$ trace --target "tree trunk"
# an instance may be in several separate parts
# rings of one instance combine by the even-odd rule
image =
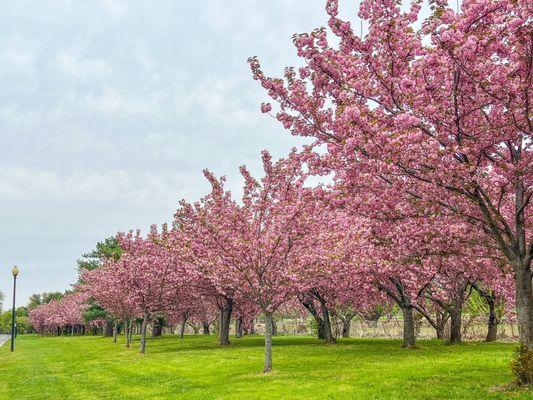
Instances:
[[[442,340],[444,340],[445,336],[445,327],[443,326],[438,326],[436,327],[435,328],[436,334],[436,338]]]
[[[274,318],[272,320],[272,335],[277,335],[278,333],[277,323],[276,322]]]
[[[185,338],[184,337],[185,332],[186,324],[188,317],[187,315],[184,315],[181,322],[180,326],[179,337],[181,339]]]
[[[144,354],[145,353],[146,343],[146,337],[148,321],[148,316],[145,312],[143,319],[141,327],[141,332],[140,353]]]
[[[461,334],[462,312],[462,305],[457,305],[453,307],[450,319],[450,333],[449,344],[456,344],[461,343]]]
[[[130,347],[131,338],[130,321],[131,320],[127,319],[124,322],[124,326],[126,342],[126,347]]]
[[[325,340],[324,328],[324,324],[322,318],[318,312],[315,306],[314,302],[304,295],[299,298],[301,303],[309,312],[314,318],[317,325],[317,333],[318,339]]]
[[[107,337],[112,337],[113,335],[113,321],[107,320],[106,321],[104,329],[104,336]]]
[[[323,320],[319,315],[315,316],[315,320],[317,324],[317,335],[318,339],[323,340],[325,339],[325,331],[324,322]]]
[[[235,327],[235,334],[236,338],[242,338],[243,332],[243,318],[244,317],[240,316],[236,318]]]
[[[397,292],[396,294],[393,289],[383,285],[379,286],[380,290],[384,291],[398,306],[402,310],[404,323],[403,326],[403,348],[413,348],[416,344],[416,336],[414,322],[413,311],[414,307],[409,293],[405,288],[404,282],[399,279],[391,279],[391,280],[394,284],[395,289]],[[435,326],[430,314],[422,307],[416,309],[430,322],[431,326]]]
[[[135,326],[134,325],[136,324],[133,324],[131,318],[129,321],[129,343],[131,344],[133,340],[133,335]]]
[[[524,261],[519,261],[515,267],[516,304],[517,315],[518,319],[519,337],[520,342],[527,346],[528,348],[533,349],[533,299],[532,276],[530,265],[526,266]]]
[[[204,322],[202,323],[203,329],[203,334],[206,335],[210,335],[210,327],[208,322]]]
[[[487,298],[489,308],[488,329],[487,338],[486,336],[485,342],[492,342],[497,340],[497,336],[498,320],[495,309],[495,303],[493,298]]]
[[[118,331],[117,324],[116,321],[113,325],[113,343],[117,343],[117,337]]]
[[[443,340],[446,336],[445,332],[446,324],[450,316],[448,312],[444,309],[440,309],[436,310],[435,314],[435,318],[432,317],[431,312],[424,307],[419,304],[415,308],[428,322],[435,330],[437,339]]]
[[[344,316],[344,318],[342,320],[342,337],[345,338],[349,338],[350,336],[351,320],[352,322],[353,317],[351,316]]]
[[[321,306],[322,317],[323,323],[323,330],[324,340],[328,343],[335,343],[336,341],[334,336],[332,332],[330,316],[329,315],[329,311],[326,306],[324,302],[320,302]]]
[[[436,313],[436,323],[434,326],[435,331],[436,329],[436,333],[437,339],[444,340],[445,336],[445,329],[447,321],[449,317],[449,314],[445,311],[437,310]]]
[[[266,331],[265,334],[265,357],[263,373],[269,373],[272,369],[272,344],[273,322],[273,317],[271,312],[265,312]]]
[[[164,322],[162,318],[158,318],[154,321],[152,329],[152,337],[158,337],[162,336]]]
[[[414,325],[413,310],[412,306],[408,305],[402,308],[403,318],[403,343],[402,347],[407,348],[411,348],[415,347],[416,343],[415,327]]]
[[[329,311],[326,306],[326,302],[325,300],[317,289],[310,289],[306,295],[301,296],[300,301],[314,317],[318,327],[318,338],[324,340],[328,343],[335,343],[335,338],[332,332]],[[314,304],[313,298],[317,300],[320,305],[320,313],[316,308]]]
[[[233,309],[233,300],[228,298],[225,305],[221,308],[220,313],[220,327],[219,344],[222,346],[229,345],[230,343],[229,336],[231,320],[231,317]]]
[[[256,333],[255,328],[255,319],[252,319],[251,324],[250,322],[250,327],[249,334],[252,335]]]

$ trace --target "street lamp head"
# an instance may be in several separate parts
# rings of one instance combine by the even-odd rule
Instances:
[[[19,268],[16,266],[14,266],[12,270],[12,273],[15,278],[16,278],[19,273]]]

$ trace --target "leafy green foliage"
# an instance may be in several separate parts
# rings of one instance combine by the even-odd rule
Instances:
[[[77,260],[78,268],[79,271],[84,270],[93,270],[100,267],[102,259],[111,259],[118,260],[122,254],[122,250],[119,245],[116,237],[112,237],[104,239],[106,240],[96,243],[96,248],[90,252],[82,255],[82,259]]]
[[[41,305],[50,303],[53,300],[60,300],[65,294],[61,292],[44,292],[42,293],[32,294],[29,299],[28,305],[27,306],[30,310],[35,308]]]
[[[18,332],[26,332],[31,329],[31,325],[28,321],[28,312],[26,307],[19,307],[16,309],[17,323],[17,328]],[[0,316],[0,333],[7,334],[11,332],[12,316],[12,310],[4,311]]]
[[[523,344],[520,344],[516,349],[511,362],[510,366],[514,376],[515,376],[515,382],[519,385],[533,385],[533,349],[529,348]]]
[[[116,237],[110,237],[101,242],[97,242],[95,249],[88,253],[82,255],[82,259],[77,260],[78,270],[80,272],[84,270],[93,270],[99,268],[102,264],[102,259],[108,259],[119,260],[122,254],[122,250],[119,245]],[[83,319],[88,322],[100,319],[104,319],[109,320],[109,315],[106,310],[94,303],[92,299],[89,300],[90,305],[83,315]]]
[[[463,311],[469,314],[473,318],[486,315],[489,311],[489,308],[484,298],[476,291],[472,291],[471,295],[468,298]]]
[[[479,292],[474,290],[469,296],[464,308],[463,312],[474,318],[482,316],[486,316],[489,312],[489,307],[487,303],[487,300],[482,297]],[[497,298],[495,305],[495,311],[498,318],[502,318],[505,314],[505,310],[503,298]]]
[[[103,319],[107,319],[110,317],[109,316],[106,310],[105,310],[101,307],[93,302],[92,303],[83,314],[82,316],[85,322],[89,322],[94,320]]]

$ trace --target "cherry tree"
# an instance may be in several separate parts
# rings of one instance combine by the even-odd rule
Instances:
[[[306,251],[301,254],[296,263],[300,291],[297,296],[301,304],[306,308],[316,321],[318,327],[317,331],[319,339],[323,339],[327,342],[335,342],[335,336],[332,329],[331,314],[334,308],[341,309],[343,304],[350,304],[352,298],[357,297],[357,302],[362,304],[371,292],[375,293],[375,288],[365,284],[361,281],[362,275],[358,269],[358,263],[355,255],[360,253],[361,246],[356,251],[354,247],[364,243],[354,240],[358,233],[350,218],[344,212],[334,209],[329,209],[322,201],[322,187],[312,193],[318,203],[307,223],[308,234],[304,239]],[[342,316],[348,324],[356,313],[353,308],[349,319],[350,312]]]
[[[45,332],[49,329],[48,318],[48,309],[50,308],[49,303],[39,306],[29,311],[29,316],[28,314],[29,321],[37,333],[41,333],[44,337]]]
[[[31,310],[29,314],[29,320],[36,331],[44,335],[45,332],[49,332],[56,331],[58,335],[68,329],[73,336],[76,328],[84,324],[82,315],[87,307],[87,295],[81,291],[75,291],[64,296],[59,300],[53,300],[50,302],[39,306]]]
[[[178,270],[175,276],[179,278],[174,280],[172,287],[169,291],[168,295],[171,300],[165,308],[165,314],[173,325],[179,324],[179,337],[183,340],[187,323],[200,322],[209,329],[209,325],[213,318],[213,308],[202,295],[202,291],[198,289],[196,277],[191,271],[188,266],[179,262],[176,266]]]
[[[264,373],[272,370],[272,343],[273,315],[290,297],[295,295],[296,275],[292,270],[300,253],[302,238],[306,233],[305,219],[310,216],[304,186],[306,176],[301,169],[301,164],[291,157],[272,163],[270,154],[265,151],[262,155],[264,175],[261,179],[255,179],[245,167],[239,168],[244,180],[242,201],[239,205],[224,188],[224,179],[216,179],[212,173],[205,171],[205,175],[212,185],[212,192],[194,206],[183,202],[181,209],[177,211],[175,224],[187,234],[195,265],[223,295],[229,287],[238,296],[257,305],[265,316],[266,322]]]
[[[131,342],[131,321],[138,317],[141,313],[134,297],[129,294],[130,289],[129,284],[129,271],[126,263],[119,263],[112,259],[108,259],[100,268],[90,271],[83,271],[81,275],[81,279],[83,283],[81,286],[95,301],[99,305],[107,311],[115,319],[115,327],[118,321],[123,321],[126,341],[126,347],[129,347]],[[116,341],[116,334],[113,339]],[[115,334],[117,329],[114,329]]]
[[[71,335],[74,335],[75,328],[84,324],[83,313],[88,307],[87,301],[88,297],[86,293],[79,290],[66,295],[59,301],[60,309],[60,313],[62,317],[63,324],[69,327]]]
[[[45,326],[44,324],[45,320],[44,315],[40,309],[40,307],[38,307],[30,311],[28,316],[28,320],[33,327],[36,332],[39,333],[44,334],[44,330]]]
[[[253,321],[257,316],[260,312],[260,310],[256,303],[251,301],[241,301],[236,304],[235,310],[235,338],[242,338],[246,328],[249,328]]]
[[[486,247],[498,249],[500,255],[513,269],[516,290],[515,294],[521,343],[533,348],[533,298],[531,262],[533,258],[533,239],[531,235],[532,159],[531,85],[533,62],[533,38],[530,27],[531,10],[526,0],[464,0],[460,11],[455,11],[442,0],[433,1],[433,13],[424,20],[420,17],[421,1],[414,1],[407,12],[393,0],[363,0],[357,15],[368,22],[368,33],[363,37],[358,36],[349,23],[338,17],[338,0],[327,0],[328,26],[340,43],[334,47],[328,43],[328,30],[320,29],[293,37],[299,55],[307,64],[298,70],[287,68],[284,80],[271,78],[264,75],[256,58],[249,59],[254,75],[280,107],[276,116],[293,134],[314,138],[314,143],[308,148],[309,162],[335,173],[335,179],[345,184],[347,190],[357,188],[356,197],[366,198],[357,205],[377,217],[383,214],[385,203],[416,204],[422,215],[443,215],[458,219],[487,235]],[[272,105],[264,104],[261,111],[270,112]]]
[[[186,262],[197,270],[196,283],[196,289],[203,298],[208,299],[219,311],[219,345],[225,346],[230,344],[229,333],[232,313],[238,296],[237,289],[238,283],[232,275],[225,274],[226,266],[221,265],[218,254],[218,248],[213,249],[213,243],[204,235],[210,232],[216,224],[217,213],[219,209],[230,209],[237,213],[237,204],[232,200],[231,193],[223,191],[223,178],[219,181],[208,171],[203,172],[212,185],[212,194],[191,205],[184,200],[180,202],[180,207],[175,214],[173,234],[174,252],[181,254]]]
[[[130,296],[138,309],[142,318],[140,352],[145,354],[147,326],[149,322],[155,316],[170,308],[175,298],[175,288],[180,286],[176,283],[181,279],[177,265],[179,258],[169,250],[167,243],[169,239],[166,227],[159,233],[154,225],[146,238],[142,237],[139,231],[135,234],[133,232],[117,234],[118,242],[123,251],[121,259],[110,261],[116,264],[115,268],[124,270],[124,281],[128,289],[127,296]]]

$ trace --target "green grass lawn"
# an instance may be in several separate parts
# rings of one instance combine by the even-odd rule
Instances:
[[[400,342],[391,340],[345,339],[334,345],[325,345],[310,337],[275,337],[274,342],[274,372],[267,375],[261,373],[263,358],[263,340],[260,336],[233,340],[230,347],[218,348],[215,336],[189,336],[182,340],[173,335],[148,340],[146,355],[137,354],[138,340],[130,350],[121,343],[113,344],[109,338],[93,337],[39,337],[32,335],[18,337],[14,354],[9,352],[9,342],[0,349],[0,399],[121,399],[333,399],[410,399],[533,399],[533,393],[526,391],[506,391],[500,387],[511,381],[508,365],[515,345],[498,343],[469,343],[457,346],[448,346],[436,341],[421,341],[418,350],[405,350],[400,348]]]

